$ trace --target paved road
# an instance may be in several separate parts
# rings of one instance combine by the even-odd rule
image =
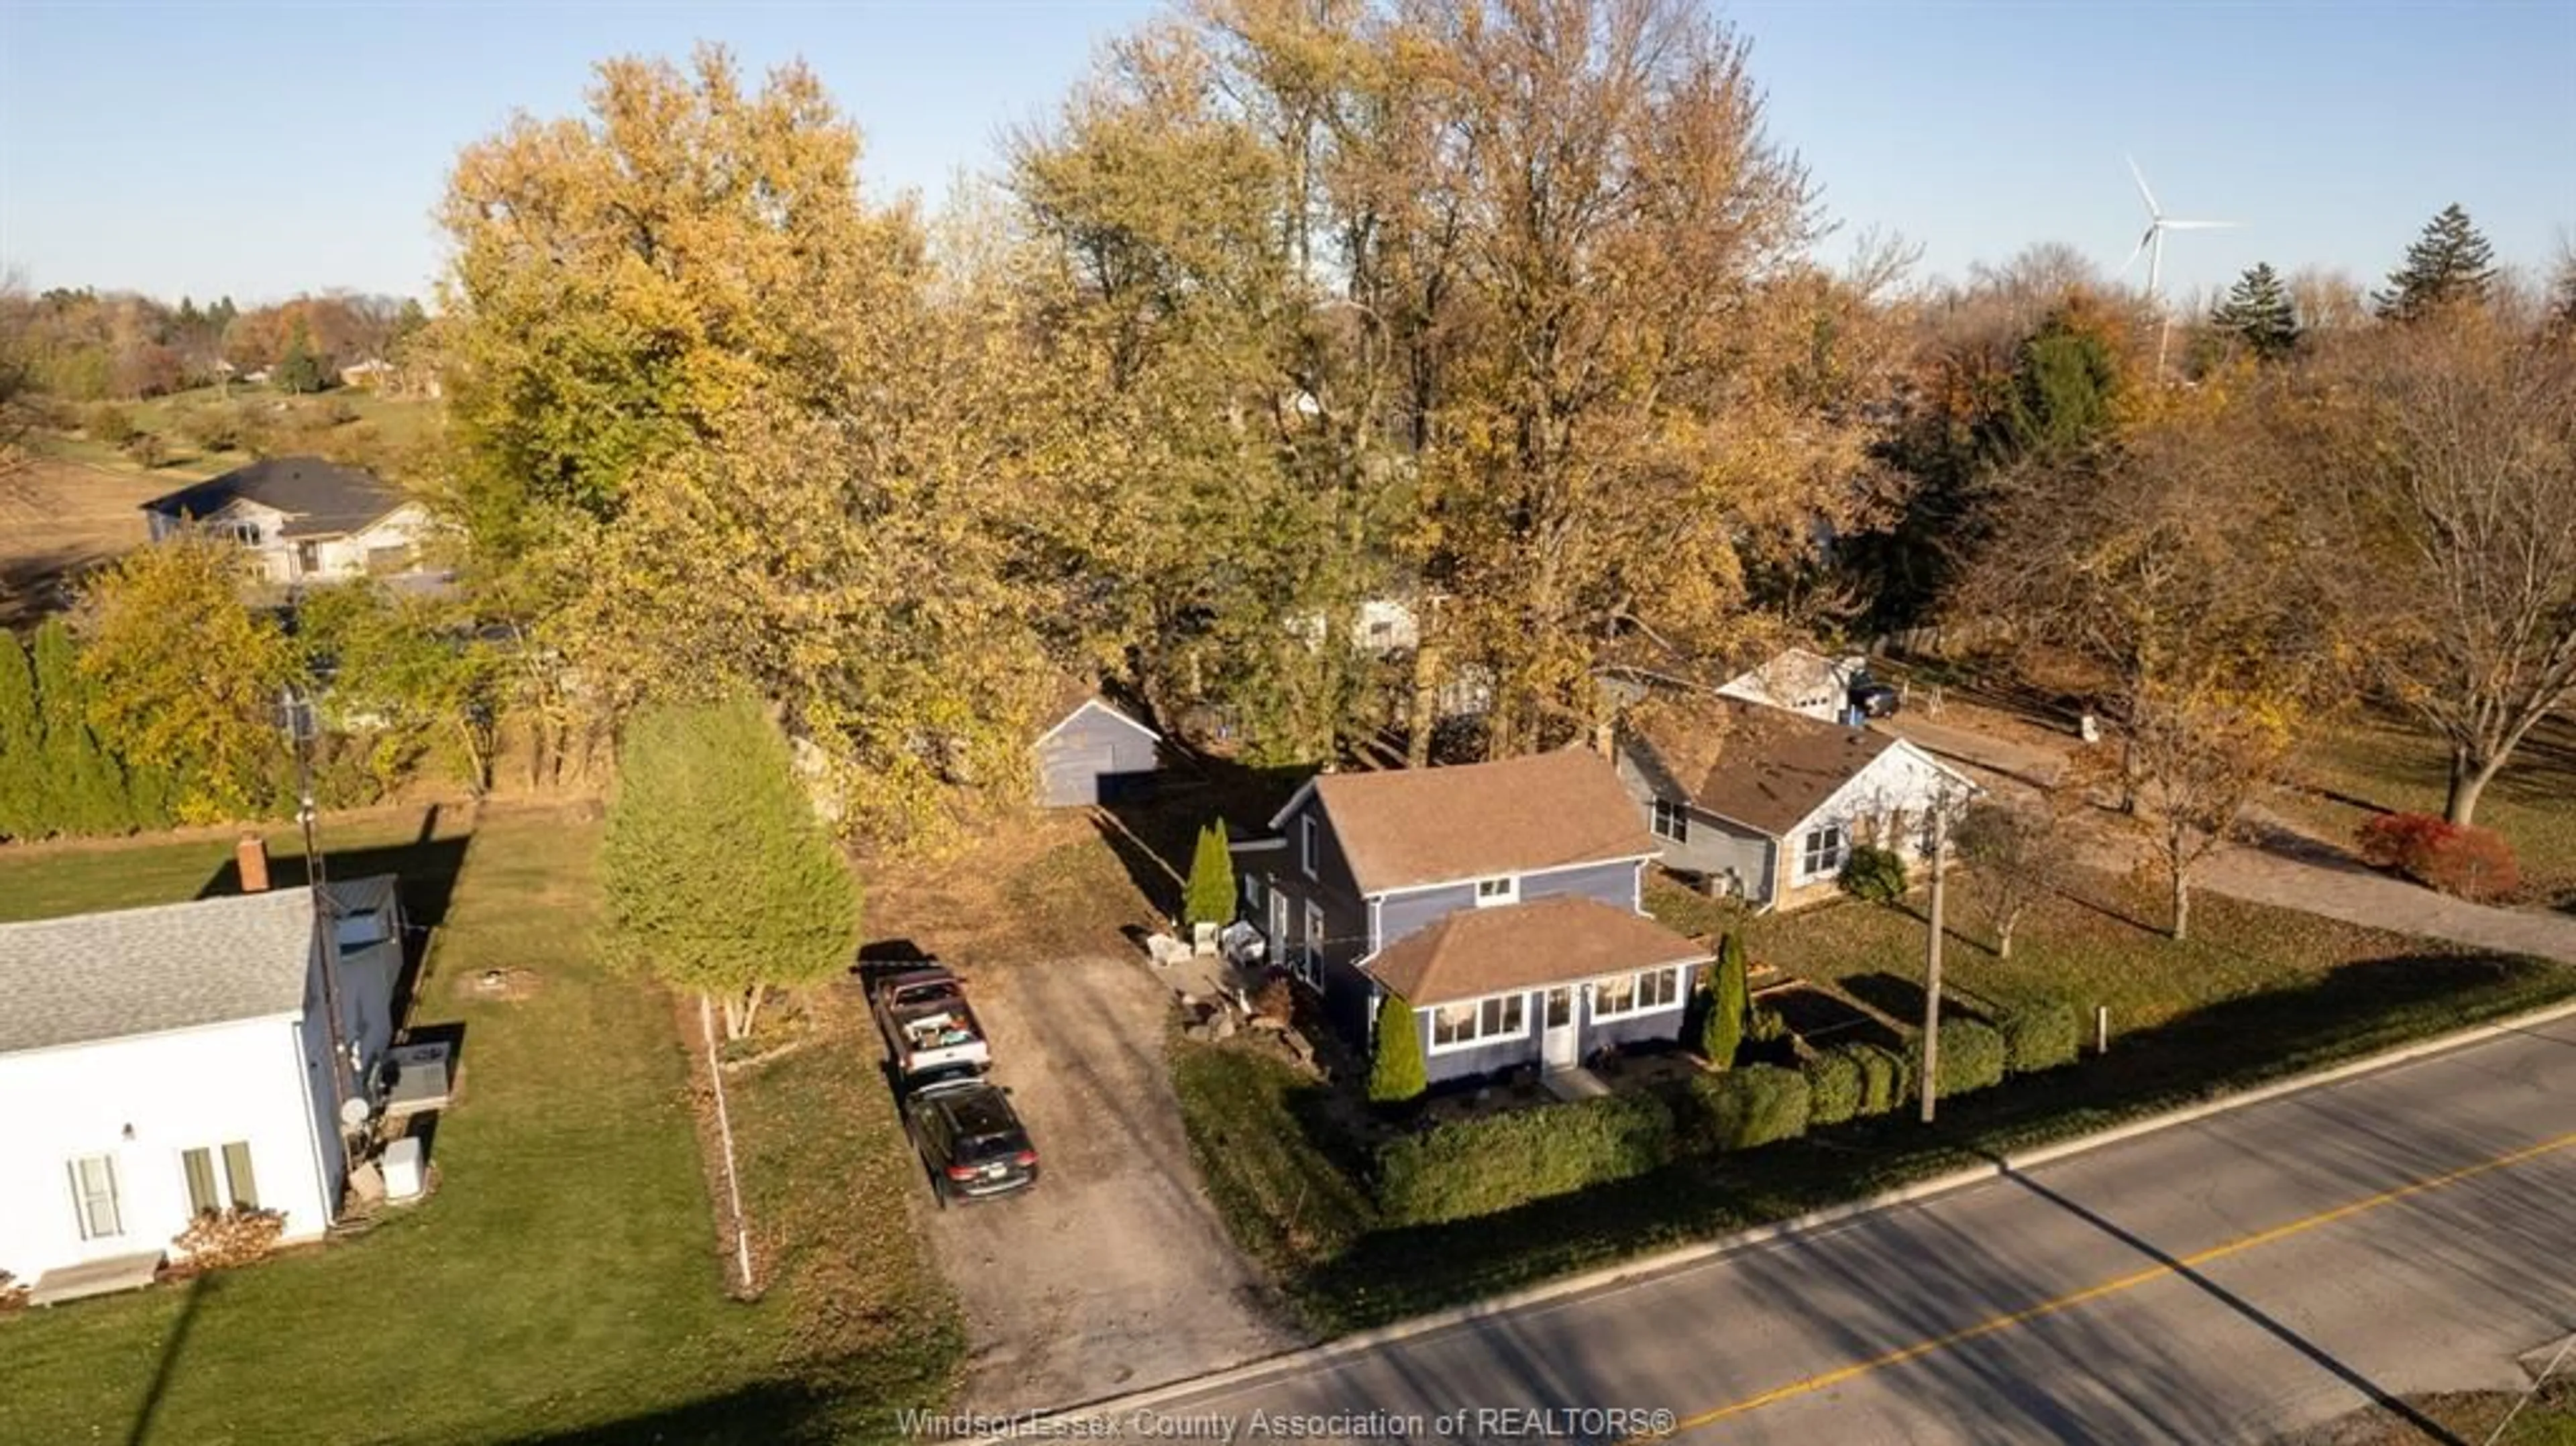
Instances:
[[[1207,1419],[1374,1410],[1425,1419],[1474,1408],[1640,1408],[1673,1412],[1676,1440],[1698,1443],[2043,1442],[2258,1442],[2386,1395],[2522,1385],[2514,1357],[2576,1330],[2576,1020],[2223,1114],[1923,1202],[1695,1265],[1328,1358],[1293,1357],[1240,1381],[1157,1400],[1150,1424],[1166,1436]],[[1494,1421],[1449,1439],[1526,1440],[1518,1422]],[[1332,1439],[1389,1440],[1362,1428]]]

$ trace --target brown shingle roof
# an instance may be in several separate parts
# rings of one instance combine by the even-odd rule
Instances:
[[[1775,836],[1783,836],[1894,743],[1889,736],[1818,720],[1780,708],[1717,695],[1659,692],[1630,709],[1622,735],[1700,809]]]
[[[1585,750],[1566,749],[1552,753],[1450,767],[1324,775],[1315,780],[1316,792],[1362,893],[1653,854],[1656,846],[1609,761]]]
[[[1585,896],[1559,895],[1523,904],[1459,910],[1385,948],[1368,964],[1369,972],[1385,986],[1417,1007],[1694,961],[1708,957],[1706,948],[1647,917]]]

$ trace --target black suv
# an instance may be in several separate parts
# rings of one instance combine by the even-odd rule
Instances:
[[[1852,680],[1847,695],[1849,706],[1862,717],[1872,719],[1893,716],[1899,709],[1902,697],[1897,689],[1866,674],[1862,674]]]
[[[1033,1187],[1039,1176],[1038,1157],[1004,1090],[980,1078],[962,1076],[938,1079],[915,1087],[905,1102],[906,1124],[932,1180],[935,1197],[943,1208],[956,1199],[980,1199]]]

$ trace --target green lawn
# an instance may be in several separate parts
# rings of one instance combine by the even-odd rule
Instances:
[[[2104,907],[2056,905],[2025,920],[2012,961],[1993,959],[1972,911],[1945,955],[1964,1007],[2003,1007],[2044,994],[2113,1005],[2116,1030],[2111,1054],[1944,1102],[1938,1126],[1920,1127],[1909,1110],[1819,1131],[1804,1139],[1737,1154],[1692,1155],[1659,1172],[1475,1220],[1405,1229],[1379,1229],[1361,1163],[1311,1076],[1240,1043],[1175,1045],[1175,1085],[1210,1194],[1241,1246],[1268,1265],[1312,1326],[1326,1333],[1359,1329],[1763,1223],[1942,1173],[2014,1149],[2071,1137],[2576,995],[2576,969],[2539,960],[2487,956],[2207,896],[2196,905],[2198,938],[2181,946],[2119,915],[2137,913],[2106,880]],[[1756,957],[1871,1003],[1905,1030],[1919,1017],[1923,923],[1898,909],[1854,904],[1759,920],[1674,890],[1655,888],[1648,902],[1670,924],[1694,932],[1743,927]]]
[[[2160,931],[2164,905],[2154,892],[2105,875],[2087,875],[2077,885],[2080,898],[2058,897],[2034,907],[2020,922],[2011,959],[1997,957],[1981,884],[1964,874],[1955,878],[1946,902],[1945,986],[1968,1003],[2003,1009],[2056,996],[2076,1006],[2090,1022],[2096,1005],[2110,1006],[2115,1034],[2149,1028],[2239,996],[2304,985],[2342,964],[2391,957],[2464,953],[2452,946],[2232,899],[2205,890],[2194,893],[2192,938],[2177,944]],[[1920,891],[1900,907],[1838,901],[1795,913],[1709,919],[1711,928],[1741,928],[1753,959],[1801,977],[1828,983],[1905,1021],[1919,1021],[1926,935],[1925,898]],[[1701,920],[1698,902],[1660,879],[1650,888],[1649,907]]]
[[[688,1068],[667,994],[605,973],[594,957],[596,824],[567,810],[487,812],[473,830],[413,1019],[463,1027],[458,1098],[434,1138],[439,1192],[362,1236],[201,1281],[0,1320],[0,1390],[12,1439],[218,1441],[814,1440],[888,1436],[886,1406],[936,1400],[949,1386],[961,1347],[956,1315],[903,1214],[866,1184],[910,1166],[887,1104],[848,1083],[874,1078],[861,1053],[811,1048],[743,1074],[734,1086],[759,1249],[775,1282],[757,1304],[728,1300],[691,1118]],[[229,854],[222,841],[151,847],[0,852],[0,895],[19,914],[192,896]],[[534,989],[515,1002],[464,996],[454,983],[491,966],[533,971]],[[334,827],[330,843],[356,845],[401,837]],[[436,897],[438,881],[423,870],[406,881]]]
[[[2349,842],[2362,823],[2379,811],[2441,812],[2446,791],[2447,755],[2443,747],[2406,720],[2365,713],[2322,731],[2305,745],[2294,766],[2294,775],[2305,787],[2278,791],[2279,809],[2338,842]],[[2482,795],[2474,820],[2501,833],[2516,852],[2530,901],[2561,908],[2576,908],[2576,720],[2561,715],[2536,727]]]

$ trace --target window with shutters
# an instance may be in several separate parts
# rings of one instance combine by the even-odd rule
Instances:
[[[76,1158],[69,1163],[73,1199],[81,1236],[85,1241],[113,1237],[123,1234],[117,1176],[113,1159],[105,1154]]]

